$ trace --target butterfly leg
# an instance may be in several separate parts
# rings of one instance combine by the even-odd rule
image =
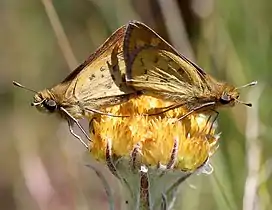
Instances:
[[[69,119],[68,122],[69,129],[71,134],[75,137],[88,149],[88,145],[82,140],[80,136],[75,133],[72,127],[72,123]]]
[[[197,107],[196,107],[190,111],[188,112],[177,120],[178,121],[179,121],[190,115],[194,112],[206,107],[212,106],[216,103],[214,102],[209,102],[204,104],[203,104]]]
[[[210,128],[208,133],[210,134],[211,130],[212,130],[213,126],[219,115],[219,112],[213,109],[211,110],[215,112],[215,116],[213,120]]]
[[[85,136],[91,143],[92,141],[88,135],[85,131],[84,129],[78,121],[76,120],[75,122],[76,124]]]
[[[74,136],[79,139],[79,138],[75,136],[79,136],[77,135],[72,131],[71,131],[72,129],[72,121],[76,124],[83,133],[88,140],[91,141],[92,141],[83,128],[76,118],[73,117],[65,108],[61,107],[60,108],[64,113],[66,113],[69,118],[68,117],[68,122],[69,128],[71,132]],[[82,139],[80,137],[80,140],[83,144],[87,144],[85,142],[83,143]]]
[[[209,121],[210,122],[212,115],[209,115],[209,116],[204,127],[208,126]]]

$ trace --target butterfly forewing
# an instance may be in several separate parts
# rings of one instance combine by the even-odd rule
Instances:
[[[205,75],[206,75],[199,67],[180,54],[156,33],[142,23],[138,22],[132,22],[128,24],[126,31],[124,45],[124,55],[127,66],[127,72],[126,77],[128,84],[139,90],[145,90],[150,95],[157,95],[165,97],[175,101],[179,101],[187,99],[191,97],[196,97],[207,87]]]
[[[94,53],[90,55],[88,59],[79,66],[72,72],[66,77],[62,83],[70,82],[70,81],[74,80],[74,78],[78,77],[82,74],[87,71],[90,72],[85,67],[92,65],[94,66],[93,63],[94,62],[98,60],[108,58],[111,54],[116,45],[119,47],[123,45],[124,36],[125,30],[125,26],[123,26],[118,29],[101,45]],[[94,69],[91,71],[95,71]]]
[[[52,92],[56,95],[60,94],[59,96],[65,104],[66,100],[71,103],[78,103],[81,108],[85,111],[89,109],[99,109],[103,107],[112,106],[127,100],[134,91],[131,87],[125,85],[122,76],[124,77],[125,71],[125,64],[122,51],[123,49],[123,44],[125,27],[121,27],[94,53],[81,65],[68,76],[63,82],[52,89]],[[59,91],[60,89],[64,89],[64,91]]]

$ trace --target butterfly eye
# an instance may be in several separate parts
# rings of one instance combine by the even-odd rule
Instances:
[[[43,104],[45,108],[52,112],[53,111],[57,108],[57,105],[55,101],[51,99],[47,100],[45,100]]]
[[[231,98],[228,94],[224,93],[223,93],[220,99],[220,103],[223,104],[228,104],[231,100]]]

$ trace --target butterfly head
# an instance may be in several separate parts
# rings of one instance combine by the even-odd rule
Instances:
[[[58,109],[58,106],[53,94],[47,89],[44,90],[39,92],[36,91],[20,84],[20,83],[13,81],[13,85],[14,85],[17,87],[30,91],[35,93],[33,103],[32,101],[31,105],[36,107],[39,111],[43,112],[52,113]]]
[[[52,113],[56,111],[58,108],[57,102],[54,99],[52,95],[49,90],[45,89],[47,90],[45,90],[38,92],[34,95],[34,99],[31,105],[36,107],[39,111],[48,113]]]
[[[233,90],[224,91],[220,97],[219,100],[220,105],[227,106],[234,106],[236,104],[237,100],[239,97],[239,92],[237,90],[233,89]]]
[[[239,98],[240,94],[239,94],[238,90],[242,88],[256,85],[258,83],[255,81],[250,83],[249,83],[240,87],[234,87],[228,86],[223,88],[223,91],[219,99],[220,106],[221,105],[233,106],[237,103],[240,103],[250,107],[253,105],[251,103],[247,103],[239,100]]]

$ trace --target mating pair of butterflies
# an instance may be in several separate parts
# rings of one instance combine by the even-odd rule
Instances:
[[[83,63],[78,67],[62,82],[52,88],[38,92],[31,90],[36,93],[32,104],[40,110],[52,113],[58,113],[62,118],[67,119],[71,133],[77,137],[72,131],[72,124],[76,123],[80,128],[88,139],[90,140],[84,130],[78,122],[79,119],[94,113],[105,114],[99,109],[123,103],[132,97],[136,97],[140,93],[173,102],[173,106],[166,108],[164,111],[178,107],[183,106],[188,109],[188,115],[194,112],[202,112],[216,109],[222,106],[234,106],[237,101],[251,107],[251,104],[238,101],[239,94],[237,88],[226,83],[218,81],[206,73],[198,66],[177,51],[154,31],[143,23],[136,21],[132,21],[117,30]],[[14,85],[30,90],[18,83],[14,82]],[[250,86],[256,84],[255,81],[244,86]]]

